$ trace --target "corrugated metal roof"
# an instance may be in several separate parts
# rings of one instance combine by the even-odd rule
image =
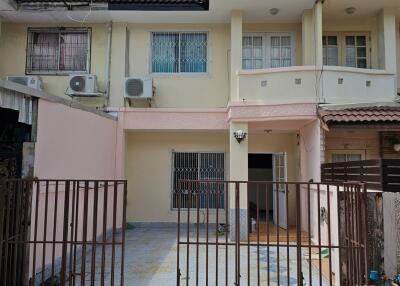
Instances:
[[[67,6],[88,5],[92,2],[93,3],[103,3],[108,4],[109,10],[209,10],[209,0],[91,0],[70,0],[66,1],[60,0],[15,0],[17,4],[24,5],[35,4],[62,4]]]
[[[373,123],[382,122],[388,122],[392,123],[396,122],[400,122],[400,105],[398,106],[374,106],[349,108],[339,109],[319,109],[318,113],[321,119],[326,123],[350,123],[369,122]]]

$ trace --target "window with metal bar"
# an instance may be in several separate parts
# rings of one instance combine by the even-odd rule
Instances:
[[[152,35],[151,49],[152,53],[151,62],[151,71],[154,73],[203,73],[207,72],[207,62],[208,54],[207,50],[208,42],[208,34],[205,32],[153,32]]]
[[[83,72],[89,72],[90,54],[90,29],[86,28],[36,28],[28,30],[27,58],[26,61],[26,72],[29,74],[49,74],[60,73]]]
[[[224,183],[222,183],[225,179],[225,154],[218,152],[172,152],[172,209],[189,207],[194,208],[198,207],[202,209],[206,208],[215,209],[224,209]],[[201,180],[201,183],[188,183],[188,181],[194,181]],[[203,182],[208,180],[213,182]],[[214,181],[222,181],[220,183]]]

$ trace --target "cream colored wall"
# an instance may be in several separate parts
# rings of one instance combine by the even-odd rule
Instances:
[[[0,77],[4,78],[8,75],[25,75],[27,39],[27,31],[29,27],[57,27],[52,23],[31,24],[3,23],[0,45]],[[107,24],[91,24],[86,27],[92,27],[91,52],[91,59],[90,72],[98,76],[98,87],[100,91],[105,91],[105,85],[106,58],[107,44]],[[43,81],[44,90],[50,94],[62,97],[69,98],[65,93],[68,86],[68,76],[60,75],[40,75]],[[76,99],[89,105],[102,106],[104,100],[94,99]],[[80,25],[66,24],[60,24],[56,26],[74,27],[80,27]]]
[[[128,191],[127,220],[133,222],[176,222],[177,216],[177,212],[171,210],[171,154],[172,150],[181,151],[220,151],[226,153],[226,178],[229,178],[228,172],[229,166],[229,139],[227,133],[197,132],[198,133],[154,132],[132,132],[127,134],[126,167],[126,177],[128,181]]]
[[[129,76],[149,76],[153,78],[153,83],[156,89],[154,98],[152,101],[152,107],[226,107],[229,95],[229,74],[228,70],[229,42],[229,25],[225,24],[145,24],[128,24],[127,27],[129,34]],[[151,49],[150,44],[152,31],[203,31],[208,32],[208,74],[151,74],[150,66],[151,54]],[[142,102],[138,101],[133,104],[139,106],[148,106],[147,102]],[[111,97],[122,97],[124,94],[112,94]]]
[[[234,155],[229,154],[229,135],[225,132],[206,133],[200,132],[185,133],[175,132],[128,132],[127,136],[126,165],[126,177],[128,181],[128,200],[127,215],[128,221],[137,222],[175,222],[177,218],[177,212],[171,210],[171,150],[182,151],[220,151],[226,153],[226,179],[229,179],[230,158]],[[297,137],[295,133],[275,133],[269,135],[261,133],[249,133],[248,153],[264,153],[287,152],[288,164],[288,181],[294,181],[298,180],[299,160],[299,152],[297,144]],[[294,208],[294,192],[291,190],[289,208]],[[239,161],[240,168],[247,174],[248,172],[247,159],[244,165]],[[295,218],[289,217],[289,223],[293,224]]]

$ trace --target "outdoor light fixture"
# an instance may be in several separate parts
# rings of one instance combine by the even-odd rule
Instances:
[[[279,9],[277,8],[271,8],[269,11],[270,14],[273,15],[277,15],[279,13]]]
[[[245,131],[241,130],[236,130],[233,134],[234,138],[236,139],[239,144],[246,138],[247,134]]]
[[[394,144],[393,147],[394,151],[399,152],[400,152],[400,143],[396,144]]]
[[[357,8],[351,7],[349,7],[345,9],[345,12],[350,15],[355,13],[356,9]]]

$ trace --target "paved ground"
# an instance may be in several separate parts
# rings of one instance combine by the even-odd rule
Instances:
[[[125,263],[125,285],[156,286],[176,285],[176,266],[177,254],[176,229],[171,227],[167,228],[137,228],[127,231]],[[297,285],[296,248],[291,248],[289,255],[289,284],[288,280],[288,271],[286,262],[287,248],[280,249],[279,285]],[[216,246],[210,246],[208,251],[209,255],[209,285],[215,285],[217,269],[219,285],[225,285],[225,248],[220,247],[218,251],[218,269],[216,265]],[[189,275],[186,274],[186,246],[180,246],[181,285],[185,285],[188,280],[190,285],[196,285],[196,246],[189,247]],[[278,285],[277,247],[270,247],[270,279],[271,285]],[[257,285],[257,247],[250,247],[250,285]],[[202,245],[199,249],[199,285],[205,285],[206,274],[206,248]],[[267,248],[263,246],[260,250],[260,285],[266,285],[267,279]],[[247,285],[248,276],[247,271],[248,263],[247,246],[241,250],[241,285]],[[234,274],[235,266],[233,262],[235,253],[234,247],[230,247],[228,251],[228,285],[234,285]],[[312,285],[319,285],[319,274],[317,269],[312,268]],[[310,285],[308,281],[308,261],[303,259],[302,268],[307,285]],[[190,236],[195,240],[195,232],[191,231]],[[322,285],[330,285],[324,278]],[[211,241],[216,241],[210,230]],[[200,239],[204,239],[204,231],[201,232]]]
[[[138,227],[126,232],[125,261],[125,285],[132,286],[176,286],[177,244],[177,232],[175,227],[154,228],[146,227]],[[241,247],[240,263],[241,285],[247,285],[250,278],[250,285],[257,285],[258,275],[257,270],[259,266],[260,285],[297,285],[297,256],[295,246],[289,250],[289,270],[287,266],[287,247],[281,247],[279,251],[279,269],[278,265],[278,252],[277,247],[259,247],[259,263],[257,267],[257,246],[249,247]],[[218,246],[218,264],[216,260],[217,249],[215,245],[210,245],[207,252],[204,245],[197,247],[193,244],[189,248],[189,270],[186,266],[187,252],[186,245],[180,245],[180,285],[195,285],[198,278],[198,285],[206,285],[206,253],[208,253],[208,285],[216,285],[217,274],[218,272],[218,285],[229,285],[235,285],[235,246],[229,246],[227,252],[225,246]],[[95,278],[94,285],[101,285],[101,269],[102,265],[101,254],[101,246],[96,248],[95,269]],[[106,248],[105,279],[105,285],[111,285],[112,275],[110,270],[111,262],[111,247]],[[121,249],[116,246],[114,278],[115,285],[120,285],[120,259]],[[309,285],[309,262],[303,258],[308,254],[304,249],[302,256],[302,269],[305,279],[305,285]],[[85,280],[89,286],[92,277],[90,272],[91,266],[92,253],[89,249],[86,259],[86,273]],[[322,277],[322,284],[319,283],[319,272],[317,268],[312,267],[312,285],[329,285],[328,281]],[[192,226],[189,236],[191,241],[196,241],[196,231]],[[215,232],[209,230],[209,241],[213,244],[216,240]],[[199,241],[205,241],[205,229],[202,228],[199,235]],[[182,231],[181,241],[187,241],[186,232]],[[228,256],[228,273],[226,276],[226,252]],[[80,285],[80,277],[76,276],[76,285]],[[248,272],[248,261],[250,261],[250,276]],[[220,242],[224,241],[224,237],[219,237]],[[77,270],[81,269],[81,265],[77,264]],[[198,265],[196,258],[198,254]]]

